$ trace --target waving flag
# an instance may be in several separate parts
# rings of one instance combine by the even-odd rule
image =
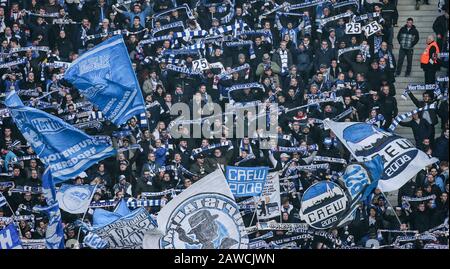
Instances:
[[[86,134],[57,117],[40,110],[30,107],[24,106],[15,91],[11,91],[5,101],[6,104],[10,110],[15,123],[25,138],[32,147],[40,159],[46,166],[50,166],[52,174],[55,179],[55,183],[59,183],[76,176],[94,164],[117,153],[111,144],[94,138]]]
[[[145,113],[145,107],[142,93],[130,60],[127,49],[122,37],[118,35],[111,38],[105,41],[83,54],[72,63],[64,74],[64,79],[72,83],[90,101],[98,106],[103,113],[104,116],[116,125],[122,124],[135,115]]]
[[[401,187],[421,170],[427,166],[438,161],[436,158],[430,158],[423,152],[417,149],[409,140],[388,132],[382,130],[370,124],[357,122],[336,122],[329,120],[324,120],[324,126],[330,128],[358,162],[369,161],[378,155],[382,158],[384,165],[384,170],[378,183],[378,188],[384,192],[395,191]]]
[[[347,193],[350,199],[350,205],[342,216],[337,226],[341,227],[346,225],[353,220],[360,201],[364,201],[377,186],[380,178],[383,173],[383,160],[378,154],[373,160],[362,163],[356,163],[348,165],[341,179],[347,189]]]
[[[158,229],[151,230],[145,235],[143,245],[144,249],[244,249],[248,248],[248,238],[239,208],[235,201],[225,178],[220,169],[206,176],[181,193],[163,207],[157,217]]]
[[[22,244],[17,230],[14,224],[12,223],[8,225],[4,228],[5,229],[0,230],[0,249],[22,249]]]

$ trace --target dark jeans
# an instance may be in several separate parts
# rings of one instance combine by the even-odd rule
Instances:
[[[412,65],[413,49],[404,49],[400,48],[399,53],[399,55],[397,65],[397,74],[400,74],[402,69],[402,67],[404,60],[405,56],[407,57],[407,61],[406,74],[410,74],[411,72]]]
[[[437,72],[436,68],[432,67],[428,67],[423,69],[425,74],[425,84],[435,84],[436,80],[436,72]]]

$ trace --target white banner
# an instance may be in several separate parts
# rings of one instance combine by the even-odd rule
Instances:
[[[264,220],[280,216],[281,214],[280,188],[279,179],[279,175],[276,171],[275,173],[270,173],[267,178],[261,195],[254,198],[257,205],[257,210],[256,212],[258,220]]]
[[[345,34],[361,34],[362,30],[361,23],[347,23],[346,26],[345,30]]]
[[[372,35],[381,30],[382,30],[382,27],[377,21],[373,21],[363,27],[366,37],[368,37]]]
[[[214,172],[201,179],[172,200],[160,211],[157,218],[158,226],[158,230],[148,232],[144,238],[143,247],[147,249],[248,249],[248,239],[246,230],[238,206],[235,201],[222,171],[219,169]]]
[[[409,140],[391,133],[382,130],[370,124],[355,122],[336,122],[329,120],[324,120],[324,126],[331,129],[358,162],[369,161],[377,155],[382,157],[384,164],[384,170],[378,184],[378,188],[385,192],[393,191],[397,190],[413,177],[421,170],[427,166],[438,161],[436,158],[431,158],[423,152],[417,149]]]

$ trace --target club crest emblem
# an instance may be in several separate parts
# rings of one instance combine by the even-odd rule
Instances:
[[[236,249],[247,248],[248,240],[242,218],[237,205],[234,201],[224,195],[216,194],[199,194],[188,199],[181,204],[173,212],[170,218],[172,221],[168,223],[167,232],[160,240],[160,248],[171,249]]]
[[[348,206],[348,199],[344,191],[336,183],[323,181],[310,186],[305,192],[302,198],[301,207],[301,218],[305,220],[311,227],[318,229],[328,229],[339,223],[341,215],[345,213]]]

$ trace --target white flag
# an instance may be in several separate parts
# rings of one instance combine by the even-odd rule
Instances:
[[[82,214],[87,211],[91,201],[95,187],[94,185],[71,185],[63,184],[56,194],[56,198],[59,204],[60,208],[72,214]]]
[[[378,155],[382,157],[384,164],[384,170],[377,187],[382,191],[386,192],[398,190],[421,170],[427,166],[438,161],[436,158],[431,158],[422,151],[419,150],[407,139],[382,130],[370,124],[358,122],[336,122],[329,120],[324,120],[324,126],[330,128],[358,162],[368,161]]]
[[[222,172],[219,169],[195,183],[176,197],[161,209],[157,217],[158,227],[159,232],[154,230],[147,233],[144,238],[143,246],[146,249],[248,249],[248,238],[239,208],[234,199],[227,182]]]

